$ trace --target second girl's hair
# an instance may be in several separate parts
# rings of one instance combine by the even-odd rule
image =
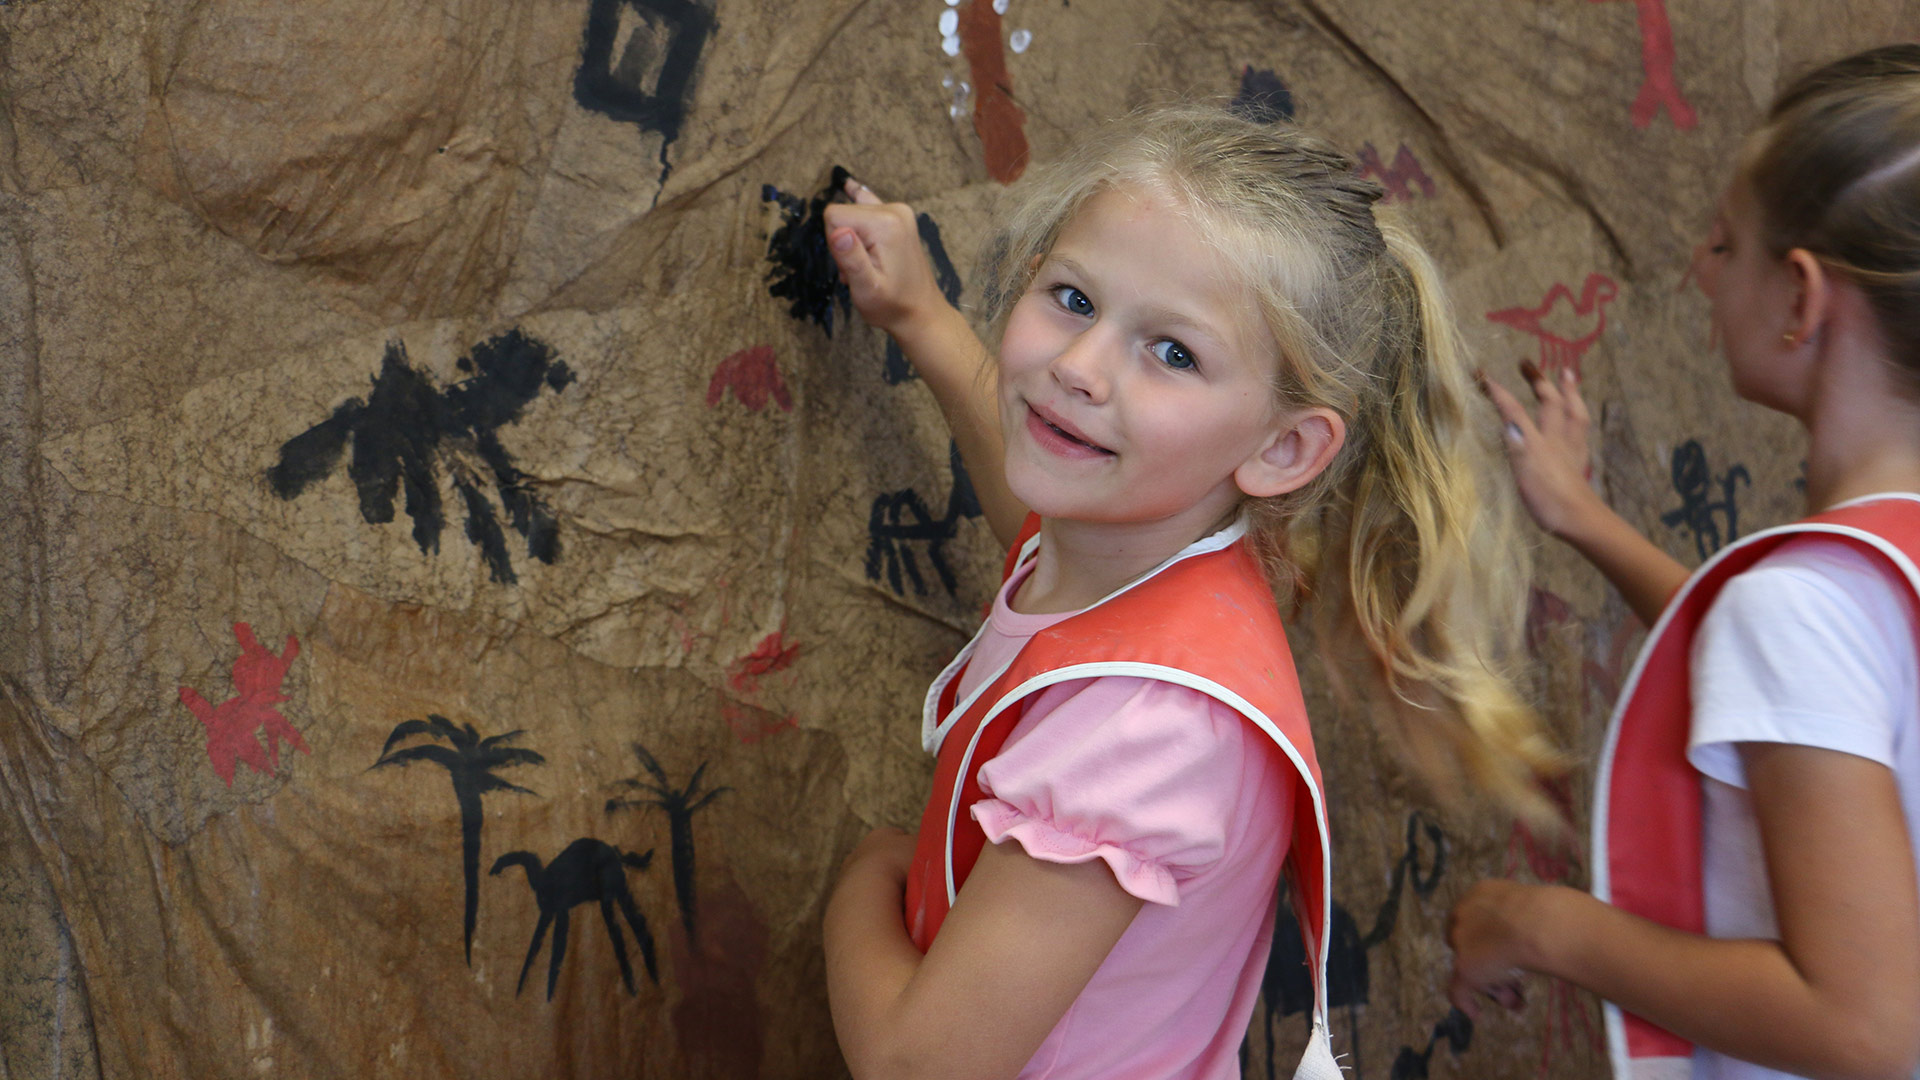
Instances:
[[[1282,408],[1329,407],[1346,422],[1346,443],[1329,468],[1300,491],[1250,502],[1254,538],[1283,610],[1309,610],[1336,683],[1351,660],[1372,674],[1360,687],[1397,742],[1444,795],[1459,771],[1515,809],[1546,818],[1535,777],[1562,764],[1504,667],[1519,641],[1528,577],[1524,544],[1517,539],[1512,493],[1491,438],[1500,426],[1479,393],[1431,260],[1405,231],[1375,219],[1381,186],[1358,176],[1352,159],[1295,126],[1261,124],[1206,105],[1156,106],[1119,119],[1026,183],[991,259],[987,306],[997,322],[1027,287],[1062,229],[1089,197],[1114,188],[1166,197],[1219,254],[1224,278],[1246,287],[1280,348],[1275,394]]]
[[[1876,315],[1890,352],[1920,387],[1920,44],[1898,44],[1861,52],[1827,64],[1796,79],[1772,103],[1766,125],[1750,140],[1745,172],[1759,205],[1763,241],[1777,258],[1796,248],[1805,249],[1861,287]]]

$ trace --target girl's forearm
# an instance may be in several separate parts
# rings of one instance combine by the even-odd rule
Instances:
[[[907,935],[902,916],[902,888],[869,865],[847,874],[828,903],[824,923],[825,958],[830,1011],[840,1046],[854,1078],[886,1074],[888,1036],[901,1030],[895,1009],[923,957]]]
[[[1556,534],[1600,570],[1622,595],[1631,610],[1649,628],[1655,625],[1667,602],[1686,580],[1691,571],[1649,540],[1595,495],[1569,525]]]
[[[1716,939],[1675,930],[1618,909],[1582,892],[1562,887],[1544,891],[1532,919],[1524,966],[1572,982],[1684,1038],[1733,1057],[1808,1077],[1905,1077],[1907,1066],[1895,1039],[1842,1002],[1831,1001],[1799,972],[1779,942],[1753,939]]]
[[[897,342],[934,396],[942,410],[989,525],[1004,547],[1011,544],[1026,516],[1027,508],[1016,499],[1005,483],[1003,439],[996,388],[987,350],[959,311],[943,303],[922,316],[892,328]]]

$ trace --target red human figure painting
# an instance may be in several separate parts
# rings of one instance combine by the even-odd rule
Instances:
[[[185,685],[179,688],[180,699],[207,730],[207,753],[217,775],[231,788],[238,761],[263,774],[270,774],[277,769],[278,743],[283,741],[303,753],[311,753],[300,734],[274,706],[290,699],[280,692],[285,675],[300,651],[296,637],[289,633],[282,654],[277,656],[257,641],[248,623],[235,623],[234,632],[242,651],[231,667],[231,676],[236,696],[215,706],[208,703],[197,691]]]
[[[792,397],[777,364],[773,348],[768,345],[758,345],[735,352],[719,363],[711,376],[705,399],[709,408],[717,406],[729,390],[749,411],[760,412],[770,399],[783,411],[791,412],[793,407]]]
[[[1518,307],[1488,312],[1486,317],[1536,336],[1540,343],[1539,366],[1548,376],[1557,376],[1561,370],[1570,368],[1578,379],[1581,375],[1581,358],[1603,332],[1606,324],[1606,306],[1618,297],[1619,285],[1608,276],[1595,272],[1588,275],[1577,298],[1565,283],[1555,283],[1535,308]],[[1563,302],[1571,308],[1571,314],[1577,321],[1592,317],[1592,329],[1577,337],[1569,338],[1546,328],[1546,321],[1554,312],[1555,306]]]
[[[1675,73],[1676,52],[1665,0],[1635,0],[1640,34],[1644,78],[1631,110],[1632,123],[1639,128],[1648,127],[1658,112],[1664,107],[1677,130],[1690,130],[1697,125],[1697,114],[1681,93]],[[1612,0],[1591,0],[1598,4]]]
[[[752,694],[757,692],[759,677],[784,670],[792,664],[802,647],[784,638],[783,631],[776,631],[763,639],[752,651],[736,660],[729,668],[729,685],[739,693]]]
[[[1436,184],[1424,170],[1416,155],[1402,142],[1390,165],[1383,162],[1378,150],[1369,142],[1363,145],[1358,155],[1361,177],[1377,179],[1385,190],[1381,202],[1407,201],[1415,198],[1414,187],[1423,195],[1431,198],[1436,192]]]

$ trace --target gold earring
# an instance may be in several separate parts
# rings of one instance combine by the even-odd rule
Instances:
[[[1793,332],[1789,331],[1782,335],[1782,343],[1791,348],[1798,344],[1796,336]]]

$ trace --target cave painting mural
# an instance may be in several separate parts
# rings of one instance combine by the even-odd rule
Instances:
[[[197,691],[185,685],[178,687],[179,698],[205,729],[208,757],[217,775],[231,788],[238,763],[244,763],[258,773],[272,775],[278,768],[278,744],[283,742],[303,753],[311,753],[303,738],[276,706],[289,700],[281,691],[284,678],[300,651],[297,639],[289,633],[281,654],[277,656],[256,640],[249,623],[234,623],[233,630],[242,652],[230,669],[235,697],[213,706]]]

